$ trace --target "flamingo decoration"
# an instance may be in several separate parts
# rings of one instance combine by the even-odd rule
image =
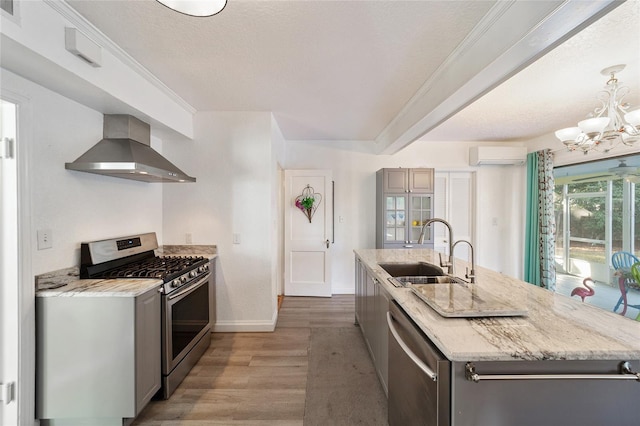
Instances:
[[[571,296],[578,295],[582,300],[583,303],[585,298],[586,297],[592,296],[595,294],[595,290],[586,283],[589,281],[593,284],[595,284],[594,280],[591,278],[584,278],[583,283],[584,287],[577,287],[572,290],[571,295]]]

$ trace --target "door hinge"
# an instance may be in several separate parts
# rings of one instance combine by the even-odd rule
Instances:
[[[5,158],[10,159],[14,158],[14,139],[6,137],[4,139],[0,140],[0,158]]]
[[[9,383],[5,383],[7,384],[0,383],[0,402],[5,402],[3,403],[8,404],[15,399],[15,385],[14,381]]]

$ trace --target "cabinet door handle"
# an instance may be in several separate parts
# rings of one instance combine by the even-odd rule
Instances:
[[[387,312],[387,320],[388,326],[394,338],[406,354],[429,378],[435,382],[437,381],[437,374],[426,365],[423,361],[418,358],[415,354],[406,344],[401,338],[398,333],[393,324],[393,318],[390,312]]]

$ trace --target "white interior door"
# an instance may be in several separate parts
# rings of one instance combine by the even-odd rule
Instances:
[[[18,377],[18,350],[19,346],[18,311],[18,221],[17,214],[18,208],[17,169],[14,143],[16,139],[16,105],[6,101],[0,100],[0,248],[0,307],[0,424],[5,425],[18,424],[18,409],[16,400]]]
[[[475,209],[474,172],[443,172],[435,171],[435,195],[434,217],[445,219],[450,223],[453,231],[454,242],[460,240],[466,240],[474,244],[474,215]],[[448,254],[449,236],[444,225],[435,222],[434,239],[434,250]],[[455,251],[455,257],[463,259],[470,260],[470,251],[467,244],[458,244]]]
[[[311,296],[330,297],[332,293],[331,288],[331,257],[330,252],[332,229],[332,172],[328,170],[285,170],[285,194],[284,201],[285,223],[285,269],[284,273],[285,285],[284,294],[292,296]],[[304,193],[315,194],[314,211],[310,221],[306,211],[296,205],[296,198]]]

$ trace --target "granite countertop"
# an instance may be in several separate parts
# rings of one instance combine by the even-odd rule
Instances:
[[[36,297],[135,297],[144,293],[152,288],[159,287],[162,283],[161,279],[79,279],[79,267],[72,267],[36,276]]]
[[[207,257],[210,259],[217,257],[217,246],[213,245],[165,245],[156,250],[156,254],[160,256],[170,256],[174,255],[191,256],[200,256]]]
[[[477,286],[478,290],[515,301],[519,307],[526,309],[526,316],[518,316],[471,318],[446,318],[439,314],[407,288],[397,288],[388,282],[389,275],[377,263],[422,261],[439,265],[438,254],[431,249],[397,250],[371,250],[355,250],[356,254],[390,294],[411,317],[447,358],[453,361],[551,360],[640,360],[640,322],[632,320],[570,298],[481,267],[476,267],[477,283],[468,286]],[[467,263],[456,259],[456,275],[462,277]],[[466,297],[464,292],[460,292],[461,297]]]
[[[162,284],[162,279],[79,279],[79,268],[75,266],[35,276],[36,297],[135,297],[144,293],[149,290]],[[202,256],[211,260],[217,257],[217,250],[215,245],[182,245],[178,246],[168,245],[155,250],[157,256]]]

